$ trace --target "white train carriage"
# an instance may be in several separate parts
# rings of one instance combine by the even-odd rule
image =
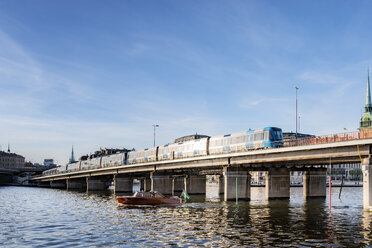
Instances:
[[[62,165],[55,168],[56,169],[56,173],[54,174],[62,174],[67,173],[67,169],[66,171],[67,167],[67,165]]]
[[[80,169],[83,170],[88,170],[89,168],[89,160],[82,160],[81,163]]]
[[[209,154],[217,154],[234,152],[247,151],[253,149],[273,147],[282,146],[282,132],[280,128],[270,127],[263,128],[254,130],[250,130],[243,132],[239,132],[230,134],[211,137],[209,141]]]
[[[94,157],[96,158],[91,158],[88,163],[88,168],[91,169],[96,169],[100,168],[101,162],[101,158],[103,157]]]
[[[50,176],[56,174],[57,169],[55,168],[51,168],[53,169],[46,170],[42,172],[42,175],[45,176]]]
[[[176,143],[171,145],[171,148],[173,148],[174,154],[174,158],[185,158],[199,156],[208,155],[208,142],[209,138],[203,138],[199,139],[191,140],[189,141]]]
[[[174,144],[168,144],[161,146],[158,147],[158,161],[171,160],[175,159],[174,158],[174,151],[177,145],[179,145],[176,143],[172,143]]]
[[[150,148],[142,150],[136,151],[132,151],[128,153],[128,160],[127,158],[128,164],[132,164],[150,162],[156,162],[157,160],[157,155],[158,147],[152,147],[154,148]]]
[[[125,153],[116,153],[118,154],[113,154],[105,156],[102,157],[101,166],[103,168],[109,167],[113,167],[118,166],[125,165]]]
[[[67,167],[67,172],[70,172],[68,173],[73,172],[80,171],[80,162],[73,162],[75,163],[68,164]]]

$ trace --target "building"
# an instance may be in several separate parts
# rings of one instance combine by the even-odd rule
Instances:
[[[369,71],[368,69],[368,74],[366,94],[366,101],[364,114],[362,116],[360,122],[360,131],[362,131],[362,132],[372,128],[372,107],[370,89],[370,82],[369,75]]]
[[[286,140],[292,139],[296,139],[296,133],[292,132],[283,132],[283,139]],[[305,138],[314,138],[317,136],[309,134],[297,133],[297,137],[298,139]]]
[[[72,145],[72,149],[71,156],[69,159],[69,164],[77,162],[75,159],[74,154],[74,150]]]
[[[201,135],[196,133],[196,134],[185,136],[175,139],[174,143],[184,142],[187,141],[199,139],[203,138],[207,138],[211,136],[203,135]]]
[[[0,167],[3,168],[10,168],[8,169],[16,168],[20,168],[24,167],[25,162],[25,158],[22,156],[14,153],[10,153],[10,151],[8,147],[8,152],[0,151]]]
[[[43,162],[44,166],[49,166],[54,164],[54,160],[52,159],[44,159],[44,164]]]

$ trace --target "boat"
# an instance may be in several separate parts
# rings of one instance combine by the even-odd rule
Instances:
[[[154,191],[147,192],[143,191],[139,191],[141,192],[135,192],[133,196],[120,196],[116,197],[118,203],[126,205],[154,205],[152,206],[159,205],[178,205],[182,203],[182,199],[178,197],[170,197],[162,195],[160,192]]]

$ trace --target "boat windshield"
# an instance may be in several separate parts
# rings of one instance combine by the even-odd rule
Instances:
[[[141,192],[135,192],[134,197],[147,197],[162,198],[164,197],[160,192],[154,191],[147,192],[143,191],[139,191]]]

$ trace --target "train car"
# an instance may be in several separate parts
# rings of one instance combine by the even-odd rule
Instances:
[[[171,145],[170,149],[172,149],[174,153],[174,158],[185,158],[199,156],[208,155],[208,146],[209,138],[203,138],[199,139],[191,140],[189,141],[176,143]]]
[[[63,165],[59,166],[55,168],[56,170],[55,174],[62,174],[67,173],[67,165]]]
[[[86,170],[90,169],[89,166],[89,159],[85,160],[81,160],[80,169],[81,170]]]
[[[42,176],[48,176],[56,174],[57,169],[55,168],[51,168],[53,169],[46,170],[42,172]]]
[[[151,147],[153,148],[149,148],[142,150],[136,151],[132,151],[128,153],[128,159],[127,157],[128,164],[132,164],[150,162],[156,162],[158,159],[158,147]]]
[[[96,169],[100,168],[101,162],[101,158],[103,157],[94,157],[89,160],[88,161],[88,169]]]
[[[168,144],[161,146],[158,147],[158,161],[170,160],[174,159],[174,151],[176,147],[177,143],[172,143],[174,144]]]
[[[126,161],[126,153],[124,152],[120,153],[118,153],[105,156],[103,156],[101,162],[101,166],[102,168],[118,166],[125,165]]]
[[[72,163],[71,163],[67,165],[67,171],[68,173],[73,172],[80,171],[80,161]]]
[[[225,135],[215,136],[211,137],[209,141],[209,154],[216,154],[236,152],[245,151],[262,148],[276,147],[283,146],[283,137],[281,128],[271,127],[265,127],[267,128],[253,130],[249,130],[245,132],[239,132]]]

